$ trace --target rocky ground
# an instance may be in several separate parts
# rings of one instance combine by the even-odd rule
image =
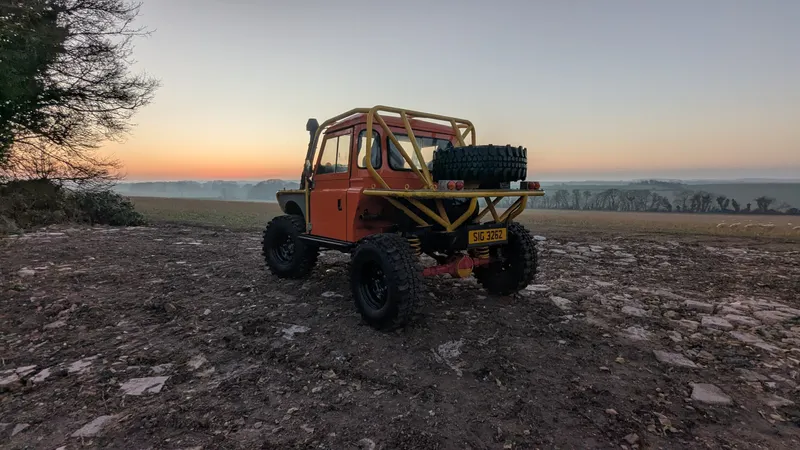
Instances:
[[[407,329],[381,334],[363,325],[348,296],[347,256],[325,252],[312,278],[303,282],[278,281],[262,268],[259,233],[162,226],[153,229],[63,228],[0,240],[0,447],[46,449],[92,447],[138,449],[240,448],[421,449],[646,448],[800,448],[798,389],[800,365],[800,249],[797,244],[739,240],[705,242],[698,238],[617,235],[593,231],[571,236],[537,230],[547,238],[540,242],[541,268],[537,282],[514,298],[487,297],[473,280],[429,279],[427,299]]]

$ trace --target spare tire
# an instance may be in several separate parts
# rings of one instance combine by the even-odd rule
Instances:
[[[527,175],[527,149],[522,147],[487,145],[476,145],[478,146],[451,147],[435,150],[432,162],[431,173],[435,180],[460,180],[484,183],[500,183],[524,180]]]

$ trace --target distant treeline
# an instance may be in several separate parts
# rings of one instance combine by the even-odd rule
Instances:
[[[275,193],[282,189],[299,189],[299,184],[295,182],[272,179],[254,183],[242,183],[231,181],[214,181],[202,182],[192,181],[120,183],[114,189],[121,193],[133,196],[150,196],[180,198],[195,198],[229,200],[276,201]]]
[[[729,213],[738,214],[779,214],[800,215],[800,210],[784,202],[778,203],[775,198],[765,195],[741,201],[731,197],[693,188],[676,180],[646,180],[604,189],[545,189],[548,193],[543,197],[530,197],[527,208],[637,212]],[[114,188],[124,195],[231,200],[274,201],[276,192],[282,189],[299,189],[299,182],[272,179],[254,183],[243,183],[231,181],[214,181],[202,182],[190,181],[121,183]],[[516,199],[509,197],[500,202],[498,206],[507,207]],[[511,186],[516,188],[516,182]]]
[[[666,194],[647,189],[629,189],[611,188],[596,192],[578,189],[569,190],[563,189],[548,192],[546,196],[529,198],[528,208],[588,210],[636,212],[672,212],[695,213],[783,214],[800,215],[800,210],[786,203],[776,204],[776,199],[764,195],[742,203],[736,199],[700,190],[683,189],[673,192],[670,199]],[[507,204],[509,199],[504,199]]]

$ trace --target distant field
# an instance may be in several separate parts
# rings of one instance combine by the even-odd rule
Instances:
[[[800,220],[795,216],[775,216],[655,213],[634,213],[583,211],[529,210],[519,217],[520,221],[535,230],[571,229],[593,231],[664,233],[687,235],[737,236],[758,236],[800,240]],[[274,216],[281,213],[278,205],[273,203],[140,197],[131,197],[137,209],[155,222],[169,222],[224,227],[232,229],[260,229]]]
[[[186,199],[147,197],[130,197],[137,209],[147,216],[151,220],[226,227],[233,229],[253,229],[263,227],[267,221],[281,212],[277,203]]]

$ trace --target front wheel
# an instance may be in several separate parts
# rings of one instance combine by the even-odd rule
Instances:
[[[417,258],[406,239],[397,234],[378,234],[364,239],[356,248],[352,255],[351,272],[351,288],[357,310],[369,325],[377,329],[391,329],[403,326],[409,321],[415,304],[421,297],[424,285],[421,268]]]
[[[490,255],[493,260],[489,265],[476,268],[474,272],[479,283],[490,293],[496,295],[510,295],[523,289],[534,280],[537,270],[537,258],[536,241],[528,230],[522,225],[512,221],[508,226],[508,242],[504,245],[490,248]]]
[[[267,226],[263,235],[263,254],[267,266],[274,275],[283,278],[303,278],[311,272],[317,260],[318,254],[318,249],[310,244],[299,239],[299,235],[305,231],[305,222],[303,217],[298,215],[284,215],[272,219]]]

